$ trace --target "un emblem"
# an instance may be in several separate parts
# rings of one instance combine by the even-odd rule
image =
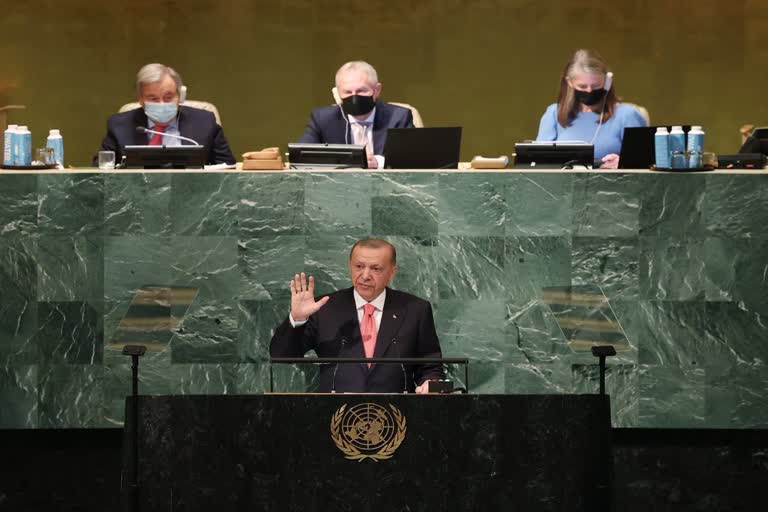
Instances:
[[[374,403],[362,403],[347,409],[347,404],[342,405],[332,416],[330,428],[332,438],[336,446],[345,454],[345,458],[359,461],[369,458],[377,461],[391,458],[405,438],[406,432],[406,420],[402,413],[394,406],[389,403],[389,409]]]

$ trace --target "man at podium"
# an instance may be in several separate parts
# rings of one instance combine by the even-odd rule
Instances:
[[[430,303],[415,296],[387,287],[397,271],[396,248],[387,241],[379,239],[363,239],[355,243],[350,251],[349,266],[352,287],[337,291],[316,300],[314,295],[315,279],[302,272],[290,280],[291,308],[288,317],[277,327],[270,344],[271,357],[302,357],[308,350],[314,350],[318,357],[367,358],[442,358]],[[444,378],[442,364],[399,365],[391,364],[346,363],[323,365],[320,371],[320,391],[329,392],[400,393],[404,391],[422,393],[427,392],[427,381]]]

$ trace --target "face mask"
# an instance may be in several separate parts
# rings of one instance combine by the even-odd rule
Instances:
[[[606,90],[601,88],[601,89],[592,90],[591,92],[576,90],[574,92],[576,101],[588,106],[592,106],[597,104],[603,100],[607,92]]]
[[[156,102],[145,102],[144,107],[145,115],[154,121],[163,124],[168,123],[176,117],[178,110],[178,104],[175,102],[164,103]]]
[[[368,96],[355,95],[344,98],[342,101],[342,109],[346,115],[359,116],[368,114],[373,110],[375,103],[373,96]]]

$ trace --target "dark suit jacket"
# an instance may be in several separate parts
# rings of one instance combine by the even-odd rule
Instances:
[[[339,106],[333,105],[313,110],[304,134],[299,142],[307,143],[352,144],[354,139]],[[376,105],[376,111],[373,127],[374,154],[382,156],[388,128],[413,128],[413,117],[410,109],[378,101]]]
[[[352,287],[330,294],[330,300],[303,325],[293,328],[288,318],[277,328],[271,340],[270,353],[272,357],[302,357],[308,350],[314,350],[319,357],[365,357]],[[405,358],[420,357],[442,357],[438,338],[435,329],[431,306],[429,302],[407,293],[387,288],[384,308],[373,357]],[[339,365],[335,376],[335,391],[342,392],[399,393],[403,391],[404,385],[411,392],[424,381],[431,378],[444,378],[443,365],[427,364],[406,366],[406,377],[400,364],[373,364],[369,370],[366,364],[347,363]],[[329,364],[321,366],[319,391],[326,392],[333,390],[335,365]]]
[[[178,123],[180,135],[190,138],[209,149],[206,164],[216,164],[220,163],[235,164],[235,159],[229,147],[222,128],[216,122],[215,116],[211,112],[191,107],[180,106]],[[121,161],[123,154],[123,147],[127,145],[148,145],[148,135],[136,132],[136,127],[141,126],[148,127],[148,118],[141,107],[130,111],[113,115],[107,120],[107,133],[101,145],[101,150],[115,151],[116,163]],[[97,165],[97,156],[94,156],[94,165]],[[192,143],[181,141],[185,145]]]

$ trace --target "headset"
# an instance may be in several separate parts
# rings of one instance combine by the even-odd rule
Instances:
[[[603,88],[606,91],[603,99],[601,109],[599,123],[595,133],[590,143],[592,145],[593,145],[600,130],[603,122],[604,110],[608,95],[612,86],[614,75],[612,71],[606,72],[605,81]]]

